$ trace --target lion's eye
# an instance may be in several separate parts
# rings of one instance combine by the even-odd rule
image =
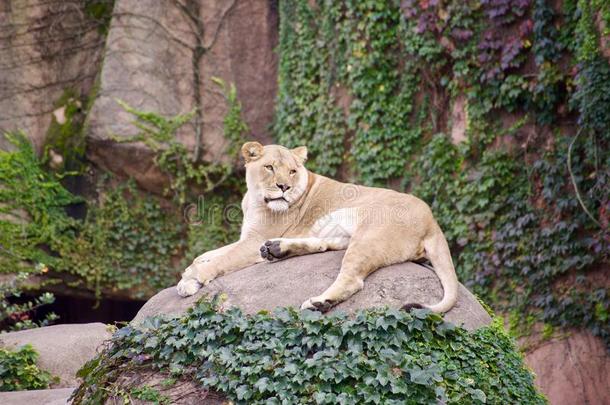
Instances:
[[[290,172],[289,172],[291,176],[294,176],[295,175],[297,171],[293,169],[294,170],[290,170]]]
[[[271,165],[266,165],[264,166],[265,168],[266,169],[270,171],[273,171],[273,166]]]

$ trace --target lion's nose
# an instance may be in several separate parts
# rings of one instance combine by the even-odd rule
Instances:
[[[277,184],[276,182],[276,186],[284,192],[290,189],[291,187],[287,185],[283,184]]]

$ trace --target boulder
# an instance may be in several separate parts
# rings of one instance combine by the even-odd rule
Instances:
[[[536,375],[536,384],[541,392],[545,393],[551,405],[576,404],[610,404],[610,358],[603,342],[598,338],[585,331],[573,331],[569,336],[550,340],[539,345],[526,352],[525,361]]]
[[[193,296],[186,298],[179,297],[174,287],[163,290],[148,301],[141,309],[132,322],[139,323],[147,317],[157,315],[178,315],[183,313],[205,294],[225,293],[227,298],[223,306],[238,306],[246,313],[252,314],[262,310],[272,310],[276,307],[292,306],[297,308],[308,298],[319,294],[331,284],[339,272],[342,258],[346,251],[335,251],[296,257],[280,261],[258,264],[216,279]],[[359,309],[386,305],[391,307],[400,308],[406,303],[433,304],[442,298],[442,288],[436,274],[431,270],[415,263],[407,262],[379,269],[366,279],[364,289],[336,307],[331,311],[341,310],[349,313]],[[446,320],[470,330],[489,324],[492,318],[474,296],[464,287],[460,285],[458,301],[455,307],[444,316]]]
[[[79,384],[76,373],[85,363],[96,355],[98,347],[106,340],[110,338],[112,334],[107,325],[100,323],[91,323],[87,324],[74,324],[56,325],[21,331],[0,334],[0,346],[11,348],[17,348],[26,344],[31,344],[39,354],[37,364],[40,369],[45,370],[60,378],[60,382],[54,387],[72,387]]]
[[[192,297],[181,298],[173,287],[163,290],[148,301],[132,321],[136,326],[149,316],[181,316],[202,296],[221,293],[226,296],[221,305],[225,308],[237,305],[245,314],[253,314],[263,310],[272,310],[277,307],[293,306],[298,307],[306,299],[321,292],[332,283],[339,271],[344,251],[335,251],[296,257],[274,262],[260,263],[216,279]],[[367,278],[364,289],[346,301],[336,306],[332,311],[344,311],[348,313],[364,308],[384,306],[399,308],[407,302],[434,303],[441,299],[443,291],[436,274],[431,270],[418,264],[407,262],[380,269]],[[137,387],[150,387],[172,404],[218,404],[227,403],[227,397],[222,393],[207,389],[187,374],[170,384],[163,383],[169,378],[168,371],[145,366],[137,368],[126,368],[113,384],[127,391]],[[471,330],[490,324],[491,317],[475,297],[467,289],[460,285],[457,305],[445,315],[445,319]],[[88,389],[94,390],[99,388],[96,384],[79,387],[81,395]],[[107,405],[114,403],[118,398],[111,396],[106,400]]]
[[[277,43],[278,15],[275,3],[264,0],[205,0],[190,2],[161,2],[154,0],[116,0],[109,32],[97,97],[87,118],[88,157],[104,168],[116,173],[135,178],[141,186],[151,191],[160,191],[166,179],[152,163],[153,154],[141,143],[116,143],[115,138],[134,135],[139,130],[133,125],[134,117],[122,109],[115,99],[123,100],[136,109],[156,112],[167,116],[187,113],[199,109],[194,119],[178,131],[177,138],[192,151],[199,150],[206,161],[218,161],[224,159],[223,153],[228,141],[223,136],[223,120],[228,107],[222,91],[211,79],[217,77],[235,85],[243,108],[243,117],[254,134],[254,138],[264,142],[270,141],[269,126],[272,121],[277,82],[277,58],[273,50]]]
[[[68,401],[74,388],[60,388],[56,389],[36,390],[11,392],[0,392],[0,403],[4,405],[63,405],[68,404]]]

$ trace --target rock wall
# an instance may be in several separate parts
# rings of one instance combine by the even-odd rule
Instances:
[[[578,404],[610,404],[610,360],[603,342],[589,333],[575,331],[567,337],[551,340],[531,349],[526,352],[525,360],[537,376],[536,385],[545,393],[551,405]]]
[[[239,98],[243,106],[244,117],[256,139],[263,142],[270,141],[268,125],[272,122],[276,87],[276,57],[274,51],[277,41],[277,13],[274,1],[224,1],[212,0],[172,2],[117,0],[108,36],[98,94],[88,118],[89,158],[106,169],[136,178],[143,187],[157,190],[159,177],[151,163],[151,157],[141,145],[119,144],[111,140],[113,136],[132,135],[138,130],[132,125],[133,117],[117,104],[116,99],[121,99],[137,109],[157,112],[166,115],[184,114],[196,110],[195,118],[178,133],[179,139],[195,153],[208,161],[220,161],[227,142],[223,135],[223,120],[227,107],[222,91],[211,79],[217,77],[236,85]]]
[[[222,161],[226,140],[223,135],[223,119],[228,107],[222,91],[211,79],[217,77],[236,86],[244,117],[255,139],[266,143],[270,142],[270,125],[273,119],[277,77],[277,58],[274,51],[278,40],[277,0],[183,0],[172,2],[125,0],[100,0],[93,2],[32,0],[27,2],[2,2],[0,8],[0,132],[22,129],[41,153],[52,120],[64,123],[64,111],[58,103],[67,93],[76,95],[86,117],[87,157],[102,168],[121,175],[134,177],[143,188],[158,192],[166,180],[152,164],[152,152],[142,145],[117,143],[114,138],[133,134],[138,130],[132,123],[133,117],[117,104],[116,99],[124,100],[133,107],[166,115],[174,115],[197,111],[193,120],[178,133],[178,138],[195,154],[209,161]],[[0,149],[9,147],[1,139]]]
[[[26,1],[0,1],[0,133],[7,131],[21,129],[30,137],[39,152],[41,151],[57,102],[68,89],[78,94],[88,94],[93,86],[100,64],[104,45],[103,22],[87,8],[86,2],[75,0],[30,0]],[[0,137],[0,148],[4,149],[8,145]]]

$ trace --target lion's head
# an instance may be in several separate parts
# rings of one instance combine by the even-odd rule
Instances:
[[[247,142],[242,147],[241,151],[246,163],[246,178],[248,191],[273,211],[281,212],[286,210],[298,200],[306,190],[308,179],[308,173],[304,165],[307,155],[307,148],[303,146],[291,149],[278,145],[270,145],[264,146],[257,142]]]

